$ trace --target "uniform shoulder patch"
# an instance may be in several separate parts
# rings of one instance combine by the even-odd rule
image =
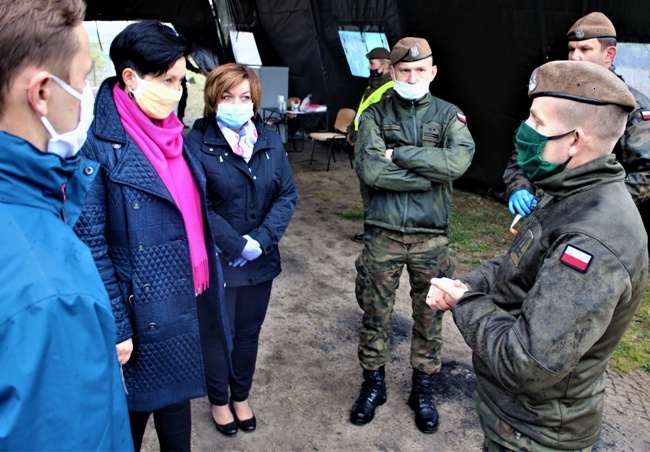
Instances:
[[[465,115],[459,112],[457,113],[457,117],[462,123],[466,124],[467,120]]]
[[[650,110],[641,110],[641,115],[643,120],[646,121],[650,120]]]
[[[569,244],[566,247],[563,253],[560,258],[560,261],[564,264],[581,272],[584,273],[586,272],[594,256]]]

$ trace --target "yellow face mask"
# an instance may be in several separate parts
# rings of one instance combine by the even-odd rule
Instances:
[[[149,118],[162,120],[166,118],[170,115],[182,96],[182,90],[173,90],[159,83],[143,80],[135,73],[137,82],[136,89],[131,91],[133,97],[140,108]]]

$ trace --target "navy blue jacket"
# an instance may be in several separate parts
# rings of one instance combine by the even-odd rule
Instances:
[[[278,244],[288,225],[296,206],[297,194],[288,158],[278,134],[267,130],[259,122],[255,122],[258,138],[248,163],[233,152],[213,118],[203,118],[195,122],[193,129],[187,136],[186,145],[201,152],[203,165],[207,180],[209,219],[216,242],[222,252],[222,265],[227,286],[252,285],[271,280],[281,272]],[[259,258],[241,267],[230,267],[227,263],[237,260],[246,244],[246,234],[260,243],[263,252]]]
[[[168,190],[147,158],[124,130],[113,99],[112,90],[117,78],[110,78],[103,83],[96,98],[95,118],[81,154],[101,164],[99,173],[88,195],[85,206],[75,230],[90,248],[110,298],[117,326],[117,343],[133,337],[134,351],[128,363],[123,367],[128,391],[127,398],[131,411],[150,411],[189,399],[205,395],[204,369],[201,353],[197,312],[209,311],[221,317],[222,334],[229,349],[231,345],[224,302],[224,285],[218,252],[210,232],[205,204],[205,179],[200,162],[200,156],[185,148],[184,155],[204,201],[204,225],[210,272],[210,285],[203,297],[195,298],[189,246],[182,216]]]

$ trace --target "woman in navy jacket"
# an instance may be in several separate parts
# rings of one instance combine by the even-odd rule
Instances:
[[[232,63],[219,66],[209,75],[206,82],[204,118],[197,121],[187,138],[188,145],[200,150],[207,180],[209,219],[216,243],[222,252],[221,257],[226,283],[226,305],[233,335],[232,372],[226,372],[221,340],[217,337],[204,337],[204,358],[207,375],[208,396],[212,406],[212,415],[217,430],[228,436],[235,435],[238,427],[244,431],[253,431],[256,427],[256,421],[248,402],[256,362],[259,334],[268,307],[273,279],[281,272],[278,244],[286,229],[295,208],[297,195],[289,162],[278,134],[266,130],[260,122],[252,119],[260,106],[261,88],[257,75],[248,67]]]
[[[185,76],[185,56],[189,51],[188,43],[172,29],[156,21],[144,21],[130,25],[114,39],[110,53],[118,75],[103,82],[97,95],[94,121],[81,154],[101,164],[75,231],[90,248],[110,298],[117,327],[117,354],[124,374],[134,446],[139,451],[148,417],[153,413],[161,450],[190,450],[191,411],[190,399],[205,395],[205,375],[200,344],[199,317],[212,317],[217,333],[227,334],[222,272],[208,222],[205,200],[206,186],[199,154],[184,146],[182,135],[183,125],[172,111],[180,96],[180,79]]]

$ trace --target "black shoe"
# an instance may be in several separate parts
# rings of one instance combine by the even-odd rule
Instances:
[[[226,436],[230,437],[234,436],[237,432],[238,431],[237,424],[235,421],[229,423],[224,425],[222,425],[218,424],[212,417],[212,419],[217,431]]]
[[[439,424],[439,416],[434,401],[433,376],[420,371],[414,368],[412,380],[412,387],[408,403],[415,413],[415,422],[418,429],[422,432],[427,434],[436,432]]]
[[[256,428],[256,418],[253,414],[253,417],[249,419],[240,421],[238,418],[231,400],[230,405],[237,427],[245,432],[253,432]]]
[[[385,384],[385,370],[383,366],[376,370],[363,370],[364,382],[362,383],[360,395],[353,405],[350,415],[350,421],[356,425],[364,425],[373,420],[376,407],[384,404],[387,399],[387,394]]]
[[[358,233],[360,234],[355,234],[353,237],[353,241],[359,243],[363,243],[364,238],[365,234],[366,233]]]

